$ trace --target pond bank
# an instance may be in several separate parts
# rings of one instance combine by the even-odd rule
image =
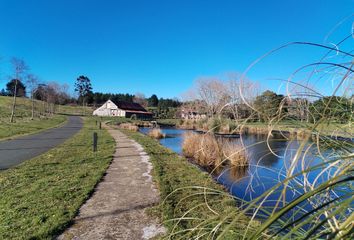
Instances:
[[[214,181],[207,173],[202,171],[191,163],[185,158],[159,144],[159,142],[138,132],[132,132],[125,130],[120,130],[143,146],[146,153],[150,156],[153,167],[153,178],[157,183],[161,194],[162,204],[156,208],[154,212],[162,219],[169,230],[169,234],[176,234],[175,237],[188,238],[204,233],[209,234],[214,227],[219,226],[216,236],[223,234],[223,239],[234,239],[244,235],[254,232],[259,223],[251,221],[244,215],[242,211],[237,208],[235,199],[227,193],[225,189]],[[232,231],[224,232],[227,227],[231,227]],[[193,228],[198,225],[200,228]],[[238,221],[231,221],[236,219]]]
[[[223,186],[244,205],[265,193],[276,185],[278,190],[267,196],[267,200],[263,205],[269,209],[277,208],[276,204],[278,199],[280,199],[284,189],[282,184],[278,185],[285,179],[287,169],[293,165],[294,174],[301,172],[304,167],[309,168],[323,162],[321,156],[329,156],[333,153],[331,149],[324,149],[320,150],[322,155],[319,155],[317,147],[313,145],[310,141],[288,140],[284,137],[272,136],[268,136],[260,134],[243,134],[238,138],[224,138],[226,146],[229,143],[244,146],[249,162],[249,166],[241,167],[237,167],[226,165],[219,168],[202,168],[203,171],[208,171],[217,182]],[[161,144],[179,154],[183,155],[182,147],[188,134],[192,132],[191,130],[184,130],[173,128],[166,129],[162,128],[162,132],[166,134],[167,138],[159,140]],[[290,188],[286,188],[285,194],[287,202],[293,200],[302,190],[298,188],[295,192]],[[323,167],[317,169],[313,169],[305,175],[311,183],[322,171]],[[303,142],[305,143],[307,151],[301,151],[299,154],[300,161],[294,164],[294,157]],[[198,152],[204,152],[213,159],[213,147],[207,144],[206,149]],[[312,207],[306,204],[301,207],[306,211],[310,211]],[[141,132],[146,133],[150,129],[140,129]],[[330,177],[323,173],[323,178]],[[200,164],[197,160],[192,163]],[[235,154],[239,152],[236,147]],[[289,212],[289,218],[293,212]],[[256,216],[260,218],[265,216]]]

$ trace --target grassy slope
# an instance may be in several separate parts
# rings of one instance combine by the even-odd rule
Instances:
[[[220,229],[224,229],[232,220],[237,219],[232,225],[231,230],[227,232],[223,239],[237,239],[243,234],[249,219],[242,214],[235,206],[235,201],[207,174],[190,163],[184,158],[162,146],[156,141],[140,133],[134,133],[126,130],[121,130],[142,145],[151,158],[154,168],[153,176],[159,187],[161,194],[161,198],[165,201],[156,211],[165,222],[171,233],[176,222],[169,220],[183,216],[187,211],[191,210],[187,216],[195,218],[194,220],[183,220],[177,224],[177,228],[172,232],[182,231],[196,226],[202,224],[197,230],[205,233],[218,224],[222,220],[226,221],[222,225]],[[210,207],[220,215],[217,215],[210,211],[204,197],[203,190],[195,188],[188,188],[192,186],[198,186],[214,189],[218,193],[207,195],[207,201]],[[184,239],[190,238],[186,232],[175,235]],[[201,226],[208,229],[200,230]],[[169,193],[173,195],[168,197]],[[196,231],[190,234],[196,234]]]
[[[61,105],[57,105],[56,107],[56,111],[58,114],[75,115],[80,115],[91,116],[93,112],[92,108],[88,107],[77,106]]]
[[[70,222],[76,214],[79,208],[88,197],[97,183],[102,177],[112,158],[115,142],[105,130],[97,130],[93,119],[86,119],[84,127],[78,134],[58,147],[34,159],[27,161],[15,168],[0,172],[0,239],[50,239],[65,228]],[[99,152],[92,153],[92,142],[91,140],[93,131],[97,131],[99,139]]]
[[[345,124],[335,123],[331,122],[333,123],[326,123],[320,124],[316,127],[316,131],[320,132],[323,135],[332,135],[336,136],[353,137],[354,132],[354,128],[349,124]],[[271,124],[272,128],[272,129],[277,130],[288,131],[292,131],[295,129],[310,129],[314,127],[314,124],[310,123],[303,122],[297,121],[281,121],[283,122],[275,123]],[[247,123],[244,125],[249,126],[264,128],[266,129],[270,126],[266,123],[262,122],[255,122],[251,123]]]
[[[0,127],[0,140],[10,138],[16,137],[20,135],[30,134],[33,133],[58,126],[66,121],[67,118],[65,116],[61,116],[57,115],[47,119],[24,120],[13,123],[5,122],[1,122]]]
[[[31,114],[31,103],[30,99],[24,98],[17,98],[17,104],[15,118],[15,123],[9,123],[10,115],[11,114],[12,98],[0,96],[0,140],[5,138],[14,137],[20,135],[33,133],[60,125],[66,121],[66,117],[61,115],[55,115],[51,117],[41,118],[35,118],[34,120],[30,120]],[[61,106],[56,109],[64,114],[82,114],[82,107],[68,106]],[[43,104],[44,103],[40,101],[36,101],[35,106],[35,111],[37,112],[41,111]],[[91,113],[92,111],[86,108],[86,113]]]
[[[157,121],[159,124],[166,125],[174,125],[174,126],[178,124],[180,121],[180,119],[157,119]]]
[[[17,121],[24,119],[30,118],[31,114],[32,104],[30,99],[26,98],[17,98],[16,110],[15,115]],[[8,121],[10,117],[13,98],[9,97],[0,96],[0,121]],[[82,115],[83,111],[83,107],[79,106],[66,106],[68,105],[60,106],[56,105],[56,112],[59,113],[65,114]],[[43,106],[44,102],[35,100],[35,113],[43,112]],[[92,109],[85,106],[85,113],[91,116]]]

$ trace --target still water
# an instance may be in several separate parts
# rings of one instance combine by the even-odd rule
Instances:
[[[326,159],[331,159],[333,152],[329,150],[319,150],[313,143],[308,143],[302,148],[301,146],[302,142],[294,140],[289,141],[279,136],[268,139],[263,135],[245,135],[238,138],[231,138],[227,140],[245,146],[250,163],[250,166],[246,168],[234,168],[226,167],[222,169],[218,169],[213,175],[217,182],[225,186],[230,192],[234,196],[240,200],[241,205],[262,196],[258,202],[262,202],[261,205],[263,210],[273,210],[275,206],[282,207],[283,201],[289,202],[302,194],[308,190],[310,184],[314,183],[317,185],[326,180],[335,169],[335,167],[323,173],[324,165],[306,174],[300,174],[289,183],[284,190],[284,185],[280,183],[285,179],[289,169],[293,169],[293,176],[302,170],[322,163],[321,155],[326,157]],[[160,140],[161,144],[179,154],[182,154],[182,144],[184,135],[188,130],[169,128],[163,128],[162,131],[166,134],[166,138]],[[307,212],[315,207],[315,203],[307,202],[300,206]],[[277,188],[274,192],[265,198],[261,195],[271,188]],[[140,131],[145,134],[151,129],[147,128],[142,128]],[[346,188],[341,190],[344,194],[350,190]],[[263,214],[268,215],[267,213],[258,213],[258,217]],[[303,182],[309,183],[304,186]],[[298,162],[293,159],[300,159]]]

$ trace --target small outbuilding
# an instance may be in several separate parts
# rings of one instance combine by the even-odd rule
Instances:
[[[95,116],[114,116],[130,118],[135,116],[136,118],[141,119],[148,120],[152,119],[153,114],[149,112],[143,107],[140,104],[136,103],[121,101],[119,101],[115,103],[113,101],[109,100],[106,102],[100,107],[93,112],[94,117]]]

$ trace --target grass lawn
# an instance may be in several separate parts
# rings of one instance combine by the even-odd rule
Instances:
[[[180,121],[180,119],[157,119],[157,123],[163,125],[167,125],[176,126]]]
[[[12,169],[0,172],[0,239],[52,239],[59,233],[65,229],[77,213],[78,209],[91,194],[95,186],[99,182],[110,162],[114,151],[115,142],[106,130],[98,130],[92,117],[85,119],[84,128],[71,139],[54,149],[38,157],[28,161]],[[92,133],[97,130],[99,141],[98,152],[92,153]]]
[[[79,105],[75,106],[65,105],[57,105],[56,108],[56,113],[60,114],[71,115],[78,115],[82,116],[83,115],[88,116],[92,116],[93,110],[92,108],[88,107],[84,107]]]
[[[67,116],[57,115],[53,115],[55,116],[45,119],[38,119],[38,118],[33,120],[27,119],[21,119],[21,121],[17,121],[14,123],[5,122],[1,122],[0,127],[0,140],[8,138],[12,138],[21,135],[29,134],[41,131],[46,129],[51,128],[58,126],[62,124],[67,120]]]
[[[234,199],[218,184],[206,173],[202,171],[190,163],[184,158],[164,147],[154,140],[138,132],[131,132],[127,130],[121,130],[126,134],[141,144],[149,155],[154,167],[153,176],[160,190],[162,202],[153,212],[162,219],[169,230],[169,233],[177,233],[173,239],[191,239],[191,235],[196,236],[197,233],[202,234],[208,234],[217,224],[221,223],[220,228],[216,235],[218,235],[229,225],[230,229],[226,231],[222,239],[239,239],[245,232],[249,219],[238,210]],[[190,219],[184,219],[179,222],[171,220],[184,216]],[[213,189],[205,191],[209,194],[204,195],[203,187]],[[257,224],[253,222],[250,226],[252,231]],[[185,230],[196,227],[194,232]]]
[[[323,135],[330,135],[337,136],[350,137],[352,138],[354,133],[354,129],[352,125],[348,123],[346,124],[336,123],[333,122],[329,123],[324,123],[320,124],[316,127],[316,131],[320,132],[322,136]],[[263,128],[267,128],[270,124],[274,130],[293,131],[291,130],[298,129],[310,129],[315,125],[311,123],[302,122],[298,121],[281,121],[283,122],[278,122],[271,124],[266,123],[262,122],[251,122],[244,124],[247,126],[251,126]]]
[[[35,116],[34,120],[31,120],[32,104],[30,99],[26,98],[17,98],[17,101],[15,114],[14,123],[9,122],[10,119],[12,102],[13,101],[12,97],[8,97],[0,96],[0,140],[15,137],[21,135],[29,134],[41,131],[50,128],[55,127],[65,122],[67,118],[62,115],[46,116],[48,117],[41,116],[41,118],[38,117],[38,113],[43,113],[43,105],[46,103],[39,101],[35,100]],[[56,112],[61,114],[70,115],[81,115],[84,114],[83,107],[79,106],[60,106],[56,105]],[[88,108],[85,108],[85,114],[92,115],[92,109]]]
[[[30,99],[26,98],[18,97],[16,101],[17,102],[16,107],[15,116],[15,120],[20,121],[22,119],[27,119],[31,117],[32,103]],[[55,112],[60,114],[73,115],[92,115],[93,110],[89,107],[83,107],[79,105],[78,106],[62,105],[55,105]],[[0,96],[0,121],[4,122],[10,120],[11,110],[13,99],[12,97]],[[34,111],[35,109],[35,116],[39,113],[44,113],[46,103],[35,99]]]

